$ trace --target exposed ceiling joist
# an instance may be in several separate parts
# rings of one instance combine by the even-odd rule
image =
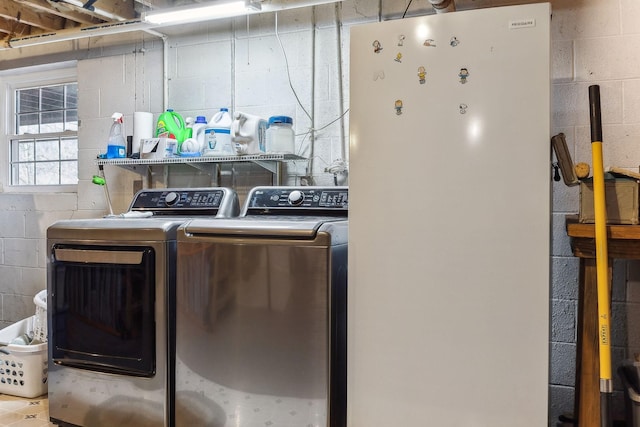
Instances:
[[[45,33],[53,33],[74,28],[129,21],[138,19],[142,10],[151,10],[161,7],[174,7],[177,1],[184,2],[199,1],[197,0],[0,0],[0,44],[7,44],[9,39]]]
[[[135,0],[99,0],[93,5],[97,8],[99,8],[113,14],[121,17],[125,20],[132,19],[136,17]]]
[[[31,30],[30,26],[26,24],[0,17],[0,39],[4,33],[4,35],[12,36],[19,35],[29,35]]]
[[[60,0],[59,3],[63,3],[68,6],[79,12],[90,12],[96,16],[113,20],[128,20],[136,18],[135,1],[133,0],[98,0],[94,2],[87,0]],[[86,5],[91,7],[86,8],[84,6]]]
[[[56,2],[44,0],[13,0],[24,8],[30,8],[40,13],[41,12],[53,14],[59,17],[84,25],[98,24],[103,22],[101,19],[97,18],[90,14],[76,11],[74,8],[67,5],[62,2]]]
[[[65,24],[64,19],[49,13],[39,13],[30,8],[24,7],[13,1],[5,1],[0,4],[0,17],[17,22],[26,24],[40,29],[46,31],[53,31],[59,28],[64,28]]]

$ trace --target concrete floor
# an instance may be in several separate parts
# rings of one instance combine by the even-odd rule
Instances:
[[[0,394],[0,427],[44,427],[55,426],[49,421],[48,404],[48,400],[46,395],[31,399],[13,396],[4,394]]]

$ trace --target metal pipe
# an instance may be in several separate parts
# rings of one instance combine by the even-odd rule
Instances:
[[[61,30],[56,32],[44,33],[9,39],[5,48],[16,48],[32,46],[36,46],[44,44],[64,41],[75,40],[91,37],[103,36],[151,29],[150,25],[145,23],[138,19],[133,20],[82,27],[78,29],[71,29]]]
[[[343,111],[344,109],[344,101],[343,82],[344,80],[342,75],[343,71],[342,66],[342,40],[341,36],[342,32],[342,24],[341,15],[342,3],[336,3],[334,8],[336,25],[336,37],[338,61],[337,65],[338,71],[338,85],[339,111],[341,112],[340,127],[340,145],[341,159],[345,161],[347,160],[347,154],[345,134],[345,123]]]
[[[169,96],[168,89],[168,73],[169,53],[168,36],[164,34],[154,30],[150,29],[145,29],[144,31],[149,34],[161,38],[163,45],[163,107],[162,111],[166,111],[168,107],[168,100]]]
[[[311,178],[312,183],[313,181],[313,174],[314,166],[313,168],[315,148],[316,128],[315,105],[315,87],[316,49],[316,35],[317,29],[316,12],[316,8],[312,7],[311,53],[311,92],[310,119],[311,123],[310,140],[310,148],[309,161],[307,165],[306,175]]]

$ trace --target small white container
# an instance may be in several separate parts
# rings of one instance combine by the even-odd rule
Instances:
[[[295,148],[295,134],[292,126],[293,122],[291,118],[286,116],[273,116],[269,118],[269,125],[266,132],[266,153],[279,154],[294,154]]]

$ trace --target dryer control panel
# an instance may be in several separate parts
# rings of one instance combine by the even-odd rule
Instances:
[[[306,213],[315,215],[322,214],[334,214],[347,215],[348,207],[348,187],[313,187],[307,186],[305,187],[257,187],[251,190],[248,196],[243,216],[255,214],[279,214]]]

